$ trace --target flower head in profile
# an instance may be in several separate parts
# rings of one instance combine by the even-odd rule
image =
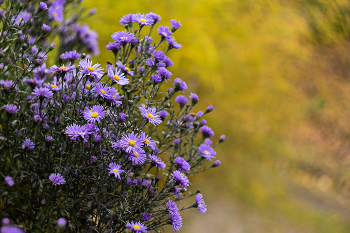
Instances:
[[[112,39],[117,43],[121,45],[133,42],[136,40],[135,35],[126,31],[120,31],[112,34]]]
[[[181,157],[176,157],[175,160],[176,165],[179,171],[184,171],[188,173],[191,168],[189,164],[186,161],[186,160]]]
[[[166,38],[170,38],[172,33],[169,28],[169,27],[166,26],[162,27],[164,26],[159,26],[157,30],[157,33],[163,37]]]
[[[171,26],[172,26],[171,31],[174,32],[180,27],[182,26],[180,23],[180,21],[175,21],[177,20],[174,19],[170,20]]]
[[[14,185],[14,181],[12,177],[8,176],[6,176],[5,179],[6,184],[10,186],[13,186]]]
[[[112,67],[108,69],[108,77],[113,80],[111,81],[114,82],[120,85],[124,85],[129,84],[129,79],[125,78],[124,74],[117,68],[115,68],[115,71],[113,67]]]
[[[53,185],[58,186],[56,185],[61,185],[67,182],[65,181],[64,177],[60,174],[58,173],[54,173],[49,176],[49,180],[51,181]]]
[[[173,49],[178,49],[182,48],[182,45],[177,43],[173,37],[169,37],[171,38],[167,38],[168,45],[169,49],[175,48]]]
[[[33,149],[35,145],[31,140],[30,138],[25,138],[27,139],[23,140],[22,147],[23,149],[27,148],[28,149]]]
[[[145,15],[143,14],[138,13],[133,15],[133,22],[139,23],[140,26],[144,26],[153,24],[154,20],[148,15]]]
[[[146,14],[146,17],[148,17],[154,20],[153,24],[155,24],[159,22],[160,22],[161,18],[158,14],[151,12],[150,12]]]
[[[182,95],[178,95],[177,97],[176,95],[175,102],[176,102],[181,106],[179,107],[183,107],[186,103],[187,105],[188,99],[185,97],[187,96]]]
[[[166,165],[162,160],[161,158],[155,155],[149,155],[148,161],[152,164],[156,166],[158,170],[164,170],[166,166]]]
[[[167,209],[170,214],[177,213],[179,209],[178,209],[177,205],[174,201],[170,200],[167,202],[166,201],[166,205]]]
[[[64,53],[61,56],[60,54],[60,58],[66,60],[70,60],[72,61],[80,59],[81,55],[80,53],[79,53],[75,50],[71,51],[68,51]]]
[[[100,63],[99,65],[98,63],[93,65],[91,61],[87,58],[85,59],[80,61],[79,66],[80,66],[82,70],[81,69],[80,73],[86,75],[86,76],[90,76],[94,77],[94,81],[96,82],[100,80],[103,74],[103,68],[100,67]]]
[[[206,126],[202,126],[200,129],[200,130],[202,133],[204,137],[213,137],[214,135],[214,131],[209,127],[205,125]]]
[[[205,213],[207,210],[205,203],[203,199],[203,195],[200,193],[199,192],[196,196],[196,203],[198,208],[201,213]]]
[[[49,99],[53,97],[53,92],[49,89],[45,87],[41,87],[41,88],[36,87],[33,91],[32,94],[34,97],[39,98],[45,98]]]
[[[116,63],[116,64],[120,70],[124,72],[124,73],[133,77],[134,73],[134,71],[131,71],[130,68],[129,68],[121,62],[120,61]]]
[[[83,113],[84,119],[88,121],[89,123],[93,123],[97,122],[100,123],[100,120],[104,118],[105,116],[105,112],[103,106],[99,105],[95,105],[90,109],[86,109]]]
[[[182,226],[182,218],[178,212],[174,213],[171,213],[169,217],[172,224],[172,227],[175,232],[179,230]]]
[[[142,148],[143,144],[143,142],[142,138],[133,132],[130,133],[126,135],[123,135],[120,141],[120,145],[123,147],[126,152],[131,154],[137,149]]]
[[[187,188],[185,187],[189,186],[189,181],[185,174],[184,174],[179,171],[175,171],[171,174],[174,180],[176,185],[180,185],[184,188]]]
[[[202,156],[208,160],[210,160],[210,161],[215,158],[216,153],[213,148],[209,146],[210,145],[203,143],[205,144],[201,144],[198,148],[198,150],[201,156]]]
[[[147,226],[146,226],[143,224],[139,222],[135,222],[131,221],[131,223],[129,222],[127,222],[126,227],[127,228],[134,233],[143,232],[143,233],[147,232]]]
[[[71,126],[66,127],[65,134],[67,134],[70,138],[71,140],[76,141],[80,141],[82,139],[87,142],[88,136],[90,134],[84,126],[80,126],[75,124],[69,125]]]
[[[150,123],[157,126],[158,125],[161,123],[162,123],[162,121],[159,115],[156,111],[156,108],[149,108],[147,109],[143,107],[140,107],[139,110],[141,111],[141,115],[146,118],[147,118]]]
[[[75,66],[74,65],[70,66],[70,65],[67,66],[63,65],[59,67],[58,67],[55,65],[54,64],[51,68],[51,70],[56,72],[59,73],[65,73],[73,71],[75,68]]]
[[[176,91],[179,90],[183,92],[184,94],[184,90],[188,89],[187,88],[187,84],[179,78],[176,78],[173,83],[173,87],[174,86]]]
[[[121,170],[121,165],[118,165],[113,162],[112,161],[109,165],[109,175],[111,175],[111,174],[115,176],[116,179],[117,177],[120,181],[121,177],[120,174],[124,172],[124,170]]]
[[[133,22],[133,14],[128,14],[124,16],[120,19],[119,23],[120,21],[120,24],[125,25],[132,24]]]
[[[10,104],[8,104],[4,106],[5,111],[10,114],[16,114],[19,110],[16,105]]]

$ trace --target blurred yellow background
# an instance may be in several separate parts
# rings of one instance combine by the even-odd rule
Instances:
[[[104,48],[112,40],[110,36],[113,32],[124,30],[118,20],[127,13],[142,13],[155,12],[162,17],[161,25],[170,26],[170,19],[180,20],[182,27],[173,35],[183,48],[179,50],[172,50],[168,53],[175,65],[170,68],[174,78],[179,77],[189,84],[187,94],[194,91],[201,98],[196,110],[203,110],[210,104],[214,105],[214,110],[206,119],[215,132],[215,141],[222,134],[226,134],[228,140],[217,148],[217,158],[222,161],[222,165],[194,178],[195,188],[201,188],[209,210],[203,215],[193,208],[184,214],[184,227],[178,232],[258,232],[284,232],[291,233],[310,232],[325,233],[350,232],[350,121],[350,2],[346,0],[206,0],[189,1],[185,0],[167,1],[145,0],[118,1],[114,0],[85,0],[84,5],[88,8],[97,7],[97,14],[88,20],[89,26],[100,34],[101,55],[92,60],[104,64],[107,60],[112,61],[112,54]],[[173,232],[168,227],[164,232]]]

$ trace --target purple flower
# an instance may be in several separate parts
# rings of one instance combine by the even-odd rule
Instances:
[[[151,214],[147,213],[144,213],[143,216],[143,220],[146,221],[150,221],[151,217]]]
[[[180,185],[184,188],[187,188],[185,187],[189,186],[189,181],[185,174],[184,174],[179,171],[175,171],[171,174],[174,179],[176,185]]]
[[[194,94],[196,93],[191,93],[189,97],[190,97],[192,105],[194,105],[198,103],[199,102],[199,98],[198,95]]]
[[[133,132],[132,132],[127,135],[123,135],[121,140],[120,141],[121,146],[124,148],[127,153],[132,153],[137,149],[141,148],[143,146],[143,142],[142,138]]]
[[[221,165],[221,161],[220,160],[216,160],[212,166],[215,167],[220,166]]]
[[[116,42],[121,45],[133,42],[136,39],[133,33],[130,33],[126,31],[119,31],[121,32],[116,32],[111,35],[112,39]]]
[[[54,19],[55,21],[62,22],[64,17],[63,14],[63,6],[54,4],[48,9],[48,14],[50,19]]]
[[[133,22],[133,14],[128,14],[124,16],[120,19],[119,23],[120,21],[120,24],[125,25],[132,24]]]
[[[127,67],[125,66],[127,65],[123,65],[119,60],[116,65],[125,73],[131,76],[135,75],[134,74],[134,71],[132,71]]]
[[[83,69],[79,72],[81,73],[88,76],[93,76],[95,82],[99,81],[103,74],[103,68],[99,67],[101,65],[97,63],[98,64],[92,65],[92,61],[86,58],[86,59],[80,61],[79,66]]]
[[[143,132],[141,132],[140,137],[142,139],[145,144],[145,146],[148,146],[152,148],[157,146],[156,145],[155,142],[150,138],[152,137],[150,137]]]
[[[205,139],[204,143],[208,145],[211,145],[212,143],[212,141],[208,138],[206,139]]]
[[[175,102],[179,103],[181,108],[188,102],[188,99],[183,95],[178,95],[177,97],[176,95]]]
[[[202,115],[203,117],[203,112],[202,111],[198,111],[196,114],[196,115],[201,117]]]
[[[184,90],[188,89],[187,88],[187,84],[179,78],[176,78],[173,83],[174,88],[175,86],[175,91],[178,91],[179,90],[183,92],[184,94]]]
[[[166,27],[160,26],[159,26],[157,30],[157,33],[163,37],[166,38],[170,38],[172,33],[169,29],[169,27],[165,26]]]
[[[202,126],[200,129],[201,133],[202,131],[203,137],[212,137],[214,136],[214,132],[210,127],[206,126]]]
[[[175,138],[174,143],[178,145],[179,143],[180,145],[181,141],[180,139],[176,139]]]
[[[225,135],[221,135],[219,141],[221,143],[226,140],[226,136]]]
[[[167,111],[163,110],[162,110],[158,113],[162,121],[164,121],[169,115],[169,113]]]
[[[112,106],[116,105],[114,106],[118,106],[123,102],[119,100],[123,97],[121,96],[120,96],[115,88],[111,87],[110,87],[107,93],[108,95],[107,100],[108,98],[108,100],[111,104]]]
[[[16,114],[19,110],[16,105],[8,104],[4,106],[4,110],[5,109],[7,113],[12,114]]]
[[[213,106],[211,105],[210,104],[206,110],[206,113],[210,113],[209,112],[213,111]]]
[[[172,73],[165,68],[163,67],[161,67],[156,71],[159,76],[163,78],[162,79],[166,81],[168,79],[172,76]]]
[[[212,148],[207,144],[201,144],[198,148],[198,150],[201,156],[202,156],[208,160],[210,160],[210,161],[215,158],[216,153],[213,148]]]
[[[179,230],[182,226],[182,218],[178,212],[174,213],[171,213],[169,217],[172,224],[172,227],[175,232]]]
[[[54,64],[51,68],[51,70],[56,72],[59,73],[65,73],[73,71],[75,68],[74,64],[73,66],[68,65],[67,67],[64,65],[60,66],[62,67],[58,67],[55,65]]]
[[[47,88],[45,87],[40,88],[36,87],[32,93],[32,95],[33,95],[37,98],[47,98],[49,99],[53,97],[53,92]]]
[[[96,162],[97,161],[97,157],[95,156],[91,156],[90,159],[91,162]]]
[[[177,213],[179,209],[178,209],[177,205],[174,201],[170,200],[167,202],[166,201],[166,206],[169,213],[172,214]]]
[[[138,13],[133,15],[133,22],[139,23],[140,26],[144,26],[153,24],[154,20],[150,17],[147,14],[146,16],[143,14]]]
[[[0,228],[0,232],[3,233],[24,233],[24,231],[20,228],[13,226],[3,226]]]
[[[48,25],[44,24],[43,24],[41,28],[43,30],[49,32],[51,29]]]
[[[65,184],[66,182],[64,178],[61,174],[57,173],[54,173],[49,176],[49,180],[51,181],[53,185],[56,185],[54,186]]]
[[[146,17],[148,17],[154,20],[153,24],[155,24],[159,22],[160,22],[161,18],[158,14],[151,12],[149,13],[148,14],[147,12]]]
[[[162,170],[164,170],[166,166],[166,165],[161,159],[161,158],[155,155],[149,155],[149,157],[148,161],[157,167],[157,169]]]
[[[46,142],[50,142],[54,141],[54,138],[51,136],[45,136],[45,140]]]
[[[5,225],[9,225],[10,223],[10,219],[6,218],[3,218],[2,220],[2,224]]]
[[[61,55],[60,56],[61,59],[68,60],[72,60],[72,61],[80,59],[81,55],[80,53],[79,53],[75,50],[71,51],[68,51],[64,53]]]
[[[41,115],[34,115],[34,121],[37,122],[41,122],[42,120],[43,119],[39,116]]]
[[[126,120],[125,116],[126,118],[126,114],[121,112],[120,114],[119,112],[119,118],[120,120],[125,121]]]
[[[182,48],[182,45],[177,43],[174,38],[167,38],[168,45],[169,49],[176,48],[174,49],[178,49]]]
[[[94,92],[98,94],[103,98],[108,99],[111,97],[109,93],[108,94],[109,88],[110,87],[101,83],[97,83],[93,89]]]
[[[42,10],[47,10],[48,9],[47,5],[43,2],[40,2],[39,4],[39,8]]]
[[[131,161],[133,165],[139,165],[139,166],[143,164],[146,159],[145,151],[139,148],[136,148],[132,153],[128,153],[127,156],[127,158]]]
[[[61,226],[65,226],[67,222],[65,218],[59,218],[57,221],[57,225]]]
[[[105,112],[103,106],[99,105],[95,105],[90,109],[86,109],[83,113],[84,119],[88,121],[89,123],[93,123],[97,122],[100,123],[100,120],[104,118],[105,116]]]
[[[6,184],[10,186],[13,186],[14,185],[14,181],[12,177],[8,176],[6,176],[5,179]]]
[[[125,171],[120,169],[121,167],[121,165],[118,165],[113,162],[112,161],[109,165],[109,175],[113,174],[116,177],[114,178],[119,178],[117,179],[121,180],[121,178],[120,174],[124,172]]]
[[[15,25],[23,24],[29,21],[31,17],[31,14],[24,10],[25,11],[22,11],[18,14],[16,18],[14,17],[12,17],[12,23],[13,21]]]
[[[170,20],[171,26],[172,26],[171,31],[174,32],[181,26],[182,26],[179,21],[174,20],[176,19],[171,19],[173,20]]]
[[[65,134],[67,134],[70,138],[71,140],[76,141],[80,141],[80,139],[84,139],[82,140],[87,141],[89,132],[87,132],[86,128],[84,126],[80,126],[75,124],[71,124],[73,125],[66,127]]]
[[[191,168],[189,164],[181,157],[176,157],[175,160],[176,165],[179,171],[184,171],[188,173]]]
[[[196,203],[198,208],[201,213],[205,213],[207,210],[205,203],[203,199],[203,195],[200,193],[199,192],[196,196]]]
[[[131,231],[133,232],[131,233],[143,232],[143,233],[147,232],[147,226],[146,226],[139,222],[135,222],[135,224],[132,220],[131,223],[127,222],[126,227],[127,228]]]
[[[121,47],[121,45],[119,43],[115,42],[111,42],[106,46],[106,50],[107,49],[114,52],[115,53],[119,51]]]
[[[33,149],[35,145],[31,140],[30,138],[25,138],[27,139],[23,140],[22,147],[23,149],[27,148],[28,149]]]
[[[150,77],[152,77],[154,84],[156,84],[162,81],[162,78],[158,75],[153,75]]]
[[[158,125],[163,122],[162,121],[160,118],[160,116],[156,112],[156,108],[150,108],[146,109],[143,107],[139,107],[140,112],[141,110],[141,115],[146,118],[147,118],[150,123],[156,126],[157,125]]]
[[[124,85],[129,84],[129,80],[126,78],[125,77],[123,73],[117,68],[115,68],[115,71],[113,67],[112,67],[108,69],[108,77],[112,79],[112,81],[120,85]]]

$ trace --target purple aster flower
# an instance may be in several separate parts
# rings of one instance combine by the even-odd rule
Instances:
[[[140,26],[144,26],[153,24],[154,20],[150,17],[147,14],[146,16],[143,14],[138,13],[133,15],[133,22],[139,23]]]
[[[143,142],[142,138],[133,132],[132,132],[127,135],[123,135],[121,140],[120,141],[121,146],[124,148],[127,153],[132,153],[137,149],[142,147],[143,146]]]
[[[133,14],[128,14],[124,16],[120,19],[119,23],[120,21],[120,24],[125,25],[129,25],[127,24],[131,25],[133,22]]]
[[[31,17],[31,14],[26,11],[24,11],[20,12],[17,16],[18,17],[12,17],[12,23],[13,21],[15,25],[23,24],[29,21]]]
[[[206,212],[207,210],[205,203],[203,199],[203,195],[200,193],[199,192],[196,196],[196,203],[199,210],[202,214]]]
[[[121,112],[120,114],[119,112],[119,118],[120,120],[125,121],[126,120],[125,116],[126,118],[126,114]]]
[[[34,115],[34,121],[37,122],[41,122],[42,120],[43,119],[39,116],[41,115]]]
[[[188,173],[191,168],[189,164],[181,157],[176,157],[175,160],[176,165],[179,171],[184,171]]]
[[[8,176],[6,176],[5,179],[6,184],[10,186],[13,186],[14,185],[14,181],[12,177]]]
[[[205,139],[204,143],[208,145],[211,145],[212,143],[212,141],[208,138],[206,139]]]
[[[158,113],[162,121],[164,121],[169,115],[169,113],[167,111],[163,110],[162,110]]]
[[[181,141],[180,139],[176,139],[175,138],[174,143],[178,145],[179,143],[180,145]]]
[[[99,105],[95,105],[90,109],[86,109],[83,113],[84,119],[88,121],[89,123],[93,123],[97,122],[100,123],[100,120],[104,118],[105,116],[105,112],[103,106]]]
[[[103,74],[103,68],[99,67],[101,65],[97,63],[98,64],[92,65],[92,61],[86,58],[86,59],[80,61],[79,66],[83,69],[79,72],[81,73],[88,76],[93,76],[95,82],[99,81]]]
[[[25,138],[27,139],[23,140],[22,147],[23,149],[27,148],[28,149],[33,149],[35,145],[31,140],[30,138]]]
[[[203,118],[200,122],[200,126],[201,125],[203,126],[207,124],[207,121],[204,119]]]
[[[170,200],[167,202],[166,201],[166,206],[169,213],[172,214],[177,213],[179,209],[178,209],[177,205],[174,201]]]
[[[143,224],[139,222],[135,222],[135,224],[132,220],[131,223],[127,222],[126,227],[127,228],[134,233],[143,232],[143,233],[147,232],[147,226],[146,226]]]
[[[66,225],[67,222],[65,218],[59,218],[57,221],[57,225],[61,226],[61,227]]]
[[[87,141],[89,133],[84,126],[80,126],[75,124],[70,125],[72,126],[67,126],[65,132],[70,138],[71,140],[76,141],[80,141],[80,139],[84,139],[82,140]]]
[[[214,132],[210,127],[206,126],[202,126],[200,129],[203,135],[203,137],[212,137],[214,136]]]
[[[116,53],[121,49],[121,45],[119,43],[115,42],[111,42],[106,46],[106,50],[107,49],[114,52],[115,53]]]
[[[199,98],[197,94],[193,93],[191,93],[189,97],[190,97],[192,105],[194,105],[198,103],[199,102]]]
[[[9,225],[10,223],[10,219],[6,218],[3,218],[2,220],[2,224],[5,225]]]
[[[174,213],[171,213],[169,217],[172,224],[172,227],[175,232],[179,230],[182,226],[182,218],[178,212]]]
[[[150,77],[152,77],[154,84],[156,84],[162,81],[162,78],[158,75],[153,75]]]
[[[211,105],[210,104],[206,110],[206,113],[210,113],[209,112],[213,111],[213,106]]]
[[[163,122],[162,121],[160,118],[160,116],[156,112],[156,108],[150,108],[146,109],[143,107],[139,107],[140,112],[141,110],[141,115],[146,118],[147,118],[150,123],[156,126],[157,125],[158,125]]]
[[[177,43],[174,38],[167,38],[168,46],[169,49],[175,48],[173,49],[178,49],[182,48],[182,45]]]
[[[51,70],[56,72],[59,73],[65,73],[73,71],[75,68],[75,67],[73,64],[72,66],[68,65],[68,66],[63,65],[60,67],[55,66],[57,65],[53,65],[51,68]]]
[[[96,162],[97,161],[97,157],[95,156],[91,156],[90,159],[91,162]]]
[[[108,94],[109,88],[108,86],[101,83],[98,83],[94,86],[93,91],[98,94],[103,98],[108,99],[111,97],[109,93]]]
[[[171,26],[172,26],[171,31],[174,32],[181,26],[182,26],[180,23],[180,21],[175,21],[177,20],[174,19],[170,20]]]
[[[48,14],[50,19],[54,19],[55,21],[62,22],[64,18],[63,13],[63,6],[53,4],[48,10]]]
[[[176,78],[173,83],[174,88],[175,86],[175,91],[178,91],[179,90],[183,92],[184,94],[184,90],[188,89],[187,88],[187,84],[179,78]]]
[[[0,228],[0,232],[3,233],[24,233],[24,231],[20,228],[13,226],[3,226]]]
[[[112,39],[116,42],[121,45],[133,42],[133,40],[135,40],[136,39],[133,33],[130,33],[126,31],[118,31],[120,32],[116,32],[111,35]]]
[[[150,138],[152,137],[150,137],[143,132],[141,132],[140,137],[143,141],[145,143],[145,147],[146,146],[152,147],[150,148],[156,147],[156,143]]]
[[[163,67],[161,67],[156,71],[159,76],[163,78],[162,79],[166,81],[168,79],[172,76],[172,73],[165,68]]]
[[[163,37],[166,38],[170,38],[172,33],[169,29],[169,27],[165,26],[166,27],[160,26],[159,26],[157,30],[157,33]]]
[[[65,184],[66,182],[64,178],[61,174],[57,173],[54,173],[49,176],[49,180],[51,181],[53,185],[56,185],[54,186]]]
[[[49,25],[43,24],[41,28],[43,30],[47,32],[48,32],[52,29],[48,26]]]
[[[119,106],[123,102],[119,100],[123,97],[119,95],[117,90],[115,88],[111,87],[110,87],[107,93],[110,96],[107,98],[109,102],[110,102],[112,106]]]
[[[117,68],[115,68],[115,71],[112,67],[108,69],[108,77],[112,79],[112,81],[120,85],[124,85],[129,84],[129,80],[126,78],[125,77],[123,73]]]
[[[188,99],[183,95],[179,95],[175,98],[175,102],[179,103],[181,108],[188,102]]]
[[[45,136],[45,140],[46,142],[50,142],[54,141],[54,138],[51,136]]]
[[[143,220],[146,221],[150,221],[151,217],[151,214],[147,213],[144,213],[143,216]]]
[[[221,165],[221,161],[220,160],[216,160],[212,166],[215,167],[220,166]]]
[[[80,59],[81,55],[80,53],[79,53],[75,50],[71,51],[68,51],[64,53],[61,56],[60,54],[60,58],[66,60],[70,60],[72,61]]]
[[[202,111],[198,111],[196,115],[201,117],[202,115],[203,117],[203,112]]]
[[[152,52],[152,56],[155,58],[156,62],[158,62],[163,61],[166,56],[167,55],[164,55],[163,51],[159,50],[156,50]]]
[[[19,110],[16,105],[8,104],[4,106],[4,110],[5,109],[7,113],[12,114],[16,114]]]
[[[157,167],[157,169],[162,170],[164,170],[166,166],[166,165],[161,159],[161,158],[155,155],[149,155],[148,161]]]
[[[139,148],[136,148],[132,153],[128,153],[127,156],[127,157],[131,162],[132,160],[132,165],[137,165],[141,166],[145,161],[146,160],[146,156],[145,151]]]
[[[221,143],[225,141],[226,140],[226,136],[225,135],[221,135],[219,141],[219,143]]]
[[[148,17],[154,20],[153,24],[155,24],[161,21],[161,17],[157,14],[152,12],[149,13],[148,14],[147,12],[146,17]]]
[[[124,65],[119,61],[116,65],[125,73],[131,76],[132,76],[134,75],[134,71],[132,71],[127,67]]]
[[[12,80],[0,80],[0,85],[1,85],[7,90],[9,90],[14,84]]]
[[[109,165],[109,175],[113,174],[116,177],[114,178],[119,178],[117,179],[121,180],[121,178],[120,174],[124,172],[125,171],[120,169],[121,167],[121,165],[118,165],[113,162],[112,161]]]
[[[40,88],[36,87],[32,93],[32,95],[33,95],[37,98],[47,98],[49,99],[53,97],[53,92],[49,89],[45,87]]]
[[[212,147],[211,147],[207,144],[201,144],[198,148],[198,150],[201,156],[202,156],[208,160],[210,160],[210,161],[215,158],[216,153]]]
[[[189,181],[185,174],[184,174],[179,171],[175,171],[171,174],[174,179],[176,185],[180,185],[184,188],[188,186],[189,186]]]
[[[39,4],[39,8],[42,10],[47,10],[48,9],[47,5],[43,2],[40,2]]]

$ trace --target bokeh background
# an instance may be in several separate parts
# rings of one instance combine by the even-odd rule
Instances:
[[[350,48],[350,2],[345,0],[194,0],[159,1],[155,0],[84,0],[86,8],[97,7],[97,14],[88,20],[89,25],[99,33],[100,39],[101,55],[92,59],[104,65],[107,60],[112,60],[112,54],[104,48],[112,40],[110,36],[113,32],[124,30],[118,20],[127,13],[147,13],[151,11],[162,16],[161,25],[170,26],[170,19],[179,20],[183,25],[174,35],[183,48],[179,50],[171,50],[168,54],[176,64],[170,69],[174,78],[179,77],[188,83],[189,89],[186,93],[195,92],[201,97],[197,110],[203,110],[210,104],[214,105],[214,111],[206,117],[215,134],[216,141],[221,134],[226,134],[228,140],[217,148],[217,158],[222,161],[222,165],[194,178],[195,188],[201,188],[208,206],[208,212],[202,215],[195,208],[184,213],[184,225],[180,232],[221,232],[248,233],[277,232],[298,233],[302,232],[333,233],[350,232]],[[173,232],[167,227],[164,232]]]

